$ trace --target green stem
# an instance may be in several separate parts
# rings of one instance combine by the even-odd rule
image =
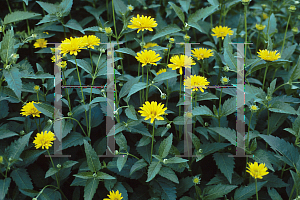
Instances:
[[[67,88],[64,88],[65,91],[67,95],[68,102],[69,106],[68,104],[69,108],[69,112],[71,112],[72,111],[71,106],[71,104],[69,94]],[[63,73],[63,84],[66,85],[66,80],[64,70]]]
[[[244,5],[244,15],[245,29],[245,44],[247,47],[247,5]],[[245,54],[244,58],[246,61],[247,49],[248,48],[245,48]]]
[[[36,118],[34,118],[36,126],[37,126],[38,134],[40,131],[40,130],[36,120]]]
[[[56,167],[54,165],[53,161],[48,149],[47,150],[48,154],[51,161],[52,165],[55,170]],[[60,188],[60,186],[58,178],[56,172],[55,175],[57,183],[57,187]],[[59,172],[58,171],[58,173],[59,173]]]
[[[28,34],[29,36],[30,34],[30,29],[28,19],[26,19],[27,26]],[[25,3],[23,0],[23,8],[26,13],[26,10],[27,12]]]
[[[283,42],[281,52],[280,54],[282,55],[282,54],[284,47],[286,36],[287,31],[290,19],[291,15],[291,14],[290,12],[289,16],[286,28]]]
[[[74,118],[70,117],[64,117],[60,119],[71,119],[77,122],[83,132],[86,136],[88,136],[79,122],[79,121]]]
[[[8,7],[10,13],[12,13],[8,0],[6,0]]]
[[[142,65],[142,80],[144,83],[144,68]],[[144,93],[144,89],[142,89],[142,94],[143,104],[145,102]]]
[[[155,118],[153,124],[152,138],[151,152],[151,163],[152,161],[153,147],[154,138],[155,130]]]
[[[265,70],[263,82],[262,89],[263,91],[264,89],[265,80],[268,68],[269,64],[268,66],[268,62]]]
[[[294,184],[291,192],[289,196],[289,200],[293,199],[292,198],[293,193],[295,188],[295,184]]]
[[[128,153],[118,153],[120,154],[129,155],[139,160],[139,158],[127,152]]]
[[[281,179],[282,179],[283,173],[285,170],[284,170],[286,166],[286,164],[285,162],[283,169],[282,167],[281,175]]]
[[[221,102],[222,94],[223,86],[221,89],[219,103],[219,107],[218,120],[218,124],[220,128],[220,122],[221,114],[220,116],[221,112]],[[219,133],[218,142],[220,142],[220,135]]]
[[[168,79],[166,80],[167,82],[167,92],[166,103],[166,107],[168,107],[168,102],[169,90],[168,83]],[[166,64],[167,62],[166,69],[168,68],[169,57],[171,46],[168,47],[167,61]]]
[[[258,200],[258,196],[257,185],[257,179],[255,179],[255,183],[256,195],[256,199]]]
[[[219,26],[221,26],[222,13],[223,5],[223,0],[221,0],[220,5],[220,15],[219,22]]]
[[[142,106],[141,92],[140,90],[139,92],[140,106]],[[139,61],[138,68],[138,76],[140,76],[140,63]]]
[[[269,12],[268,20],[267,31],[267,35],[269,35],[269,27],[270,21],[270,17],[273,7],[273,2],[272,0],[271,8]]]
[[[256,45],[256,53],[258,50],[259,42],[260,32],[259,30],[258,35]]]
[[[146,87],[146,101],[148,101],[148,96],[149,90],[148,83],[149,85],[148,80],[148,73],[149,69],[148,65],[146,66],[147,70],[147,74]]]

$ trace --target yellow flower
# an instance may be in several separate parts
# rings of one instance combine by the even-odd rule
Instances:
[[[221,77],[221,80],[220,80],[223,85],[227,84],[230,80],[229,79],[229,78],[225,76],[226,77]]]
[[[3,162],[3,156],[0,156],[0,164],[4,163]]]
[[[42,32],[44,33],[48,35],[50,34],[47,32]]]
[[[66,61],[62,61],[62,62],[57,63],[58,66],[63,69],[67,66],[67,62]]]
[[[251,112],[256,112],[259,108],[255,105],[251,105],[250,108]]]
[[[160,60],[161,58],[159,54],[156,54],[156,52],[152,50],[145,50],[140,53],[137,53],[137,56],[135,57],[138,61],[142,63],[142,67],[146,65],[146,64],[150,64],[157,65],[156,62]]]
[[[199,91],[204,92],[204,90],[202,90],[207,88],[206,85],[209,85],[210,82],[207,81],[207,78],[201,76],[193,75],[192,75],[189,77],[185,80],[184,79],[184,84],[188,89],[192,89],[192,91],[196,91],[201,90]]]
[[[211,35],[213,36],[217,36],[217,38],[222,37],[222,41],[229,33],[229,35],[233,35],[233,31],[229,28],[226,26],[225,27],[219,26],[218,28],[218,26],[214,28],[211,30],[215,33]]]
[[[278,50],[273,51],[263,50],[258,50],[261,51],[256,53],[260,54],[257,56],[266,61],[273,61],[277,60],[281,57],[279,52],[278,54],[277,51]]]
[[[163,73],[166,72],[166,69],[160,69],[156,74],[158,75]]]
[[[35,43],[34,42],[34,47],[37,48],[46,48],[47,46],[47,40],[46,40],[42,38],[43,39],[37,39]]]
[[[267,26],[260,24],[256,24],[256,29],[260,31],[265,30],[263,29]]]
[[[35,148],[37,149],[41,147],[42,147],[42,149],[46,148],[47,149],[52,146],[53,142],[51,141],[57,140],[53,137],[55,136],[50,130],[47,134],[47,131],[43,131],[45,132],[37,133],[37,136],[36,136],[34,141],[32,142],[35,144]]]
[[[157,43],[148,43],[142,47],[146,49],[148,48],[156,46],[158,46]]]
[[[53,55],[51,58],[52,62],[56,63],[54,62],[60,62],[58,61],[62,59],[61,55],[58,54],[57,56]]]
[[[34,88],[35,91],[39,91],[40,89],[41,88],[37,85],[35,85]]]
[[[134,9],[134,6],[130,5],[128,5],[127,7],[127,11],[128,9],[131,13]]]
[[[94,46],[99,46],[100,40],[97,36],[93,35],[86,36],[86,35],[82,37],[83,42],[86,47],[89,48],[94,49]]]
[[[198,59],[196,60],[201,60],[199,59],[203,60],[204,58],[208,58],[212,56],[213,56],[212,50],[211,49],[200,48],[192,50],[192,55]]]
[[[150,118],[151,118],[151,123],[153,123],[154,119],[160,120],[164,120],[164,118],[159,115],[161,115],[167,114],[163,111],[167,110],[167,108],[163,108],[164,106],[164,104],[159,103],[158,105],[156,101],[152,101],[151,103],[151,105],[149,101],[146,101],[144,105],[143,103],[143,107],[139,107],[142,109],[137,112],[141,113],[141,116],[147,117],[144,119],[147,120]]]
[[[171,68],[172,68],[172,70],[180,69],[180,71],[179,71],[182,76],[183,71],[182,70],[183,67],[186,67],[191,68],[191,65],[195,65],[196,64],[192,58],[193,57],[189,57],[185,55],[176,55],[171,57],[170,62],[172,62],[172,64],[168,64],[168,67]]]
[[[61,53],[65,55],[69,53],[71,55],[75,54],[73,55],[77,56],[78,52],[82,51],[81,50],[81,49],[85,49],[84,47],[84,43],[82,38],[75,38],[71,37],[70,39],[65,39],[60,46],[61,50]]]
[[[40,117],[40,113],[42,113],[36,109],[33,103],[38,103],[33,101],[32,102],[26,103],[27,104],[23,106],[21,110],[22,111],[24,112],[19,113],[26,116],[31,115],[34,117]]]
[[[110,194],[108,196],[109,198],[102,199],[105,200],[119,200],[123,199],[122,195],[121,197],[122,193],[119,193],[118,189],[116,192],[112,191],[110,191]]]
[[[136,18],[134,17],[132,17],[130,21],[132,23],[128,25],[128,28],[134,29],[138,29],[137,33],[139,33],[140,30],[144,31],[145,30],[153,31],[152,27],[153,28],[157,26],[156,20],[155,22],[154,18],[151,18],[151,16],[147,17],[148,16],[143,16],[143,15],[140,17],[139,13]]]
[[[195,176],[193,179],[193,183],[196,184],[200,184],[201,177],[199,180],[199,177]]]
[[[264,20],[267,19],[268,19],[268,15],[265,13],[263,13],[262,16]]]
[[[248,163],[249,167],[246,168],[249,169],[245,171],[248,172],[253,178],[258,179],[256,178],[263,179],[261,178],[269,173],[268,171],[267,173],[268,168],[264,166],[266,165],[264,164],[257,165],[259,164],[256,162],[252,163]]]

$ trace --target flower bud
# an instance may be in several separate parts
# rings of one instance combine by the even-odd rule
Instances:
[[[160,97],[161,97],[162,100],[165,100],[166,98],[166,94],[164,93],[162,93]]]
[[[147,44],[145,42],[141,42],[140,45],[142,47],[143,47]]]
[[[32,200],[37,200],[37,198],[32,198]]]
[[[189,43],[190,39],[190,36],[186,35],[184,37],[184,41],[187,43]]]
[[[170,129],[171,128],[171,124],[167,124],[167,128]]]
[[[230,80],[229,79],[229,78],[225,76],[226,77],[221,77],[221,80],[220,80],[223,85],[227,84]]]
[[[292,30],[293,33],[296,34],[297,34],[299,30],[298,31],[298,27],[293,27]]]
[[[112,35],[112,29],[109,27],[105,27],[105,33],[108,37]]]
[[[296,11],[296,7],[293,5],[292,5],[287,9],[291,12],[295,12]]]
[[[104,48],[100,48],[99,50],[101,53],[105,53],[105,49]]]
[[[97,177],[97,173],[95,173],[97,172],[93,173],[93,177],[96,178]]]
[[[149,8],[145,6],[144,5],[143,9],[146,10]]]
[[[48,119],[47,123],[51,125],[53,122],[51,119]]]
[[[72,117],[73,113],[72,112],[68,112],[67,115],[70,117]]]
[[[257,112],[259,110],[258,106],[254,105],[251,105],[250,108],[251,112]]]
[[[265,4],[260,5],[262,6],[263,10],[266,9],[267,5]]]
[[[57,18],[61,18],[62,17],[62,13],[60,12],[56,12],[56,16]]]
[[[170,37],[170,35],[166,35],[165,38],[165,39],[169,39]]]
[[[119,64],[117,67],[118,70],[121,70],[122,68],[121,64],[120,66]]]
[[[103,28],[101,27],[98,28],[100,33],[101,32],[103,31]]]
[[[167,46],[168,50],[169,49],[172,47],[172,43],[168,43]]]
[[[4,163],[3,162],[3,156],[0,156],[0,164]]]
[[[25,131],[23,130],[21,131],[20,132],[21,137],[22,136],[25,135]]]
[[[298,1],[294,1],[295,5],[298,5],[300,2]]]
[[[175,41],[175,39],[173,38],[169,38],[169,43],[173,44]]]
[[[60,169],[61,167],[61,165],[59,164],[57,164],[57,168]]]
[[[164,158],[163,163],[166,164],[167,159],[165,159]]]
[[[101,93],[105,93],[105,89],[101,89]]]
[[[12,65],[6,65],[4,68],[4,69],[9,70],[11,66]]]
[[[242,4],[246,6],[250,3],[250,0],[242,0]]]
[[[120,81],[119,86],[122,87],[123,85],[122,81],[121,83]]]
[[[210,123],[206,122],[204,124],[205,127],[209,126],[209,124]]]
[[[223,71],[226,72],[228,72],[230,69],[228,65],[227,65],[223,67]]]
[[[37,38],[37,34],[33,34],[30,36],[34,39]]]
[[[37,85],[34,86],[34,91],[38,92],[40,89],[41,88]]]
[[[204,150],[200,149],[198,151],[200,154],[204,152],[202,151]]]
[[[119,154],[118,150],[115,150],[115,155],[118,155]]]
[[[118,111],[114,111],[114,113],[113,111],[114,115],[118,115]]]
[[[130,5],[128,5],[127,8],[128,11],[132,12],[134,10],[134,6]]]
[[[269,101],[273,98],[269,96],[266,96],[266,100]]]
[[[10,162],[13,160],[10,156],[9,161]]]

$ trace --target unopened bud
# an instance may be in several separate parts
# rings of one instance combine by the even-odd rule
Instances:
[[[204,150],[200,149],[198,151],[200,154],[204,152],[202,151]]]
[[[161,97],[162,100],[165,100],[166,98],[166,94],[164,93],[162,93],[160,97]]]
[[[145,42],[141,42],[140,45],[142,47],[143,47],[147,44]]]
[[[118,150],[115,150],[115,155],[118,155],[119,154]]]
[[[48,119],[47,123],[51,125],[53,122],[51,119]]]
[[[25,131],[23,130],[21,131],[20,132],[21,137],[23,135],[25,135]]]
[[[250,0],[242,0],[242,4],[246,6],[250,3]]]
[[[121,70],[122,68],[121,64],[120,66],[119,64],[117,67],[118,70]]]
[[[121,83],[120,81],[119,86],[122,87],[123,85],[122,81]]]
[[[292,30],[293,33],[296,34],[297,34],[299,30],[298,31],[298,27],[293,27]]]
[[[61,167],[61,165],[59,164],[57,164],[57,168],[60,169]]]
[[[96,178],[97,177],[97,173],[93,173],[93,177]]]
[[[190,36],[186,35],[184,36],[184,40],[187,44],[190,40]]]
[[[296,11],[296,7],[293,5],[292,5],[287,9],[291,12],[295,12]]]
[[[163,163],[166,164],[167,159],[163,159]]]
[[[7,70],[9,70],[11,66],[12,65],[6,65],[4,68]]]
[[[171,128],[171,124],[167,124],[167,128],[170,129]]]
[[[146,10],[149,8],[145,6],[144,5],[143,9]]]
[[[169,43],[173,44],[175,41],[175,39],[173,38],[169,38]]]
[[[223,71],[226,72],[228,72],[230,69],[228,65],[227,65],[223,67]]]
[[[132,12],[134,10],[134,6],[130,5],[128,5],[127,8],[128,11]]]
[[[70,118],[73,114],[72,112],[68,112],[67,114]]]
[[[204,126],[208,127],[206,126],[209,126],[209,124],[210,123],[206,122],[205,121]]]
[[[109,27],[105,27],[105,33],[108,37],[112,35],[112,29]]]

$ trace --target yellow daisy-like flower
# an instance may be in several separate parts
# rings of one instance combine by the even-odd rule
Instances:
[[[31,115],[34,117],[40,117],[40,113],[42,113],[36,109],[33,103],[38,103],[33,101],[32,102],[26,103],[27,104],[23,106],[21,110],[22,111],[24,112],[19,113],[26,116]]]
[[[156,46],[158,46],[158,44],[156,43],[148,43],[142,47],[146,49],[148,48]]]
[[[37,136],[36,136],[34,141],[32,142],[35,144],[35,148],[37,149],[41,147],[42,147],[42,149],[46,148],[47,149],[52,146],[53,142],[51,141],[57,140],[53,137],[56,135],[50,131],[49,130],[48,134],[46,130],[45,132],[37,133]]]
[[[263,29],[267,26],[260,24],[256,24],[256,29],[260,31],[265,30]]]
[[[200,184],[200,180],[202,179],[197,176],[196,175],[193,179],[193,183],[196,184]]]
[[[199,91],[204,92],[204,90],[202,90],[207,88],[206,85],[209,85],[210,82],[207,81],[207,78],[200,76],[195,75],[191,75],[191,76],[184,80],[184,84],[188,89],[192,89],[192,91],[196,91],[201,90]]]
[[[37,48],[46,48],[47,46],[47,39],[46,41],[43,37],[42,39],[37,39],[35,43],[34,42],[34,47]]]
[[[216,38],[222,37],[222,41],[229,33],[229,35],[233,35],[233,31],[229,28],[227,26],[223,27],[222,26],[218,26],[214,28],[211,30],[215,33],[210,35],[214,36],[218,37]]]
[[[251,105],[250,108],[251,112],[255,112],[259,110],[258,106],[254,105]]]
[[[155,63],[161,59],[161,58],[159,54],[156,54],[156,52],[152,50],[145,50],[140,53],[137,53],[137,57],[136,55],[135,57],[138,61],[142,63],[142,67],[146,65],[147,64],[152,64],[156,66],[157,64]]]
[[[97,36],[93,35],[86,36],[86,35],[82,37],[83,42],[86,47],[89,48],[94,49],[94,46],[99,46],[100,44],[100,40]]]
[[[160,116],[166,114],[165,111],[168,108],[163,108],[164,106],[164,104],[159,103],[158,105],[156,101],[152,101],[151,103],[148,101],[146,101],[144,105],[143,103],[143,107],[139,107],[142,109],[137,112],[141,113],[141,116],[147,117],[144,119],[147,120],[150,118],[151,118],[151,123],[153,123],[154,119],[160,120],[164,120],[164,118]]]
[[[62,61],[62,62],[57,63],[58,66],[63,69],[66,68],[67,64],[67,62],[66,61]]]
[[[76,57],[81,50],[82,49],[86,49],[84,48],[85,44],[82,38],[75,38],[71,37],[70,39],[65,39],[60,46],[61,52],[61,53],[65,55],[69,53],[71,54],[69,55],[75,55]]]
[[[182,76],[183,71],[182,70],[183,67],[186,67],[191,68],[191,65],[195,65],[196,64],[192,58],[193,57],[189,57],[185,55],[176,55],[171,57],[170,62],[172,62],[172,64],[168,64],[168,67],[171,68],[172,68],[172,70],[180,69],[180,71],[179,71]]]
[[[38,92],[40,89],[41,88],[37,85],[35,85],[34,88],[34,90]]]
[[[166,69],[160,69],[156,74],[158,75],[163,73],[166,72]]]
[[[213,56],[212,50],[211,49],[199,48],[197,49],[192,50],[192,56],[196,57],[198,61],[199,60],[201,59],[202,61],[204,58],[208,58],[212,56]]]
[[[142,31],[146,30],[153,31],[152,27],[153,28],[157,26],[156,20],[155,22],[154,18],[151,18],[151,16],[143,16],[143,15],[140,17],[139,13],[136,18],[134,17],[131,18],[130,22],[132,23],[128,25],[128,28],[134,29],[138,29],[137,32],[138,34],[142,29]]]
[[[265,13],[263,13],[262,16],[264,20],[268,19],[268,15]]]
[[[110,194],[108,196],[109,198],[102,199],[105,200],[119,200],[123,199],[122,195],[121,197],[122,193],[119,193],[118,189],[116,192],[112,191],[110,191]]]
[[[268,168],[264,166],[266,165],[264,164],[257,165],[259,164],[256,162],[252,163],[248,163],[249,167],[246,168],[249,169],[245,171],[248,172],[253,178],[258,179],[256,178],[262,179],[263,177],[264,176],[268,174],[270,172],[267,172]]]
[[[261,51],[256,53],[258,53],[258,57],[260,57],[262,59],[266,61],[273,61],[277,60],[281,57],[279,52],[278,54],[277,51],[278,50],[273,51],[263,50],[258,50]]]

